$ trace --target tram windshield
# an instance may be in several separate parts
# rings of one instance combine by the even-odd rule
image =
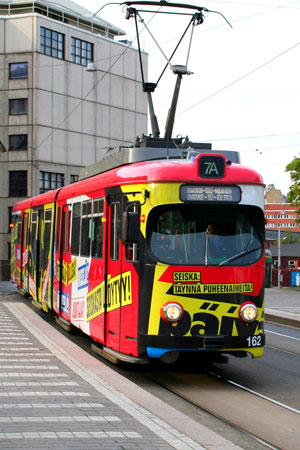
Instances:
[[[156,215],[153,219],[149,240],[149,246],[153,256],[158,260],[170,264],[197,265],[240,266],[252,264],[261,258],[263,251],[263,213],[254,207],[247,211],[242,208],[237,209],[217,208],[211,209],[207,207],[202,207],[185,205],[177,206],[167,209],[157,209]]]

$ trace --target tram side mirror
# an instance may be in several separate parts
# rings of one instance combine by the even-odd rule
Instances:
[[[123,215],[123,231],[122,235],[124,243],[125,242],[138,243],[139,241],[140,223],[140,213],[138,212],[125,212]]]

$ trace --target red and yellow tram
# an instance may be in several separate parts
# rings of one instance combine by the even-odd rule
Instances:
[[[191,352],[194,358],[206,354],[230,354],[241,357],[250,354],[254,358],[262,356],[265,338],[264,331],[264,187],[260,175],[234,161],[234,154],[218,153],[198,148],[183,151],[175,148],[135,148],[124,150],[127,158],[108,157],[84,179],[76,183],[17,203],[13,209],[11,280],[46,311],[51,310],[62,320],[75,326],[91,337],[104,352],[112,355],[117,359],[135,362],[148,362],[155,358],[172,362],[183,352]]]

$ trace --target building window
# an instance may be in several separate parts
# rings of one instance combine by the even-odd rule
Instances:
[[[27,197],[27,171],[9,171],[9,197]]]
[[[12,79],[17,79],[28,78],[28,63],[26,62],[19,62],[17,63],[10,63],[9,66],[9,78]]]
[[[40,27],[40,49],[41,53],[45,54],[45,55],[54,57],[60,59],[64,59],[64,35],[60,33],[47,29],[43,27]]]
[[[19,150],[27,150],[28,138],[27,134],[23,134],[25,135],[10,135],[9,138],[9,149],[10,151]]]
[[[293,268],[295,268],[296,264],[296,261],[294,260],[288,260],[288,267]]]
[[[48,172],[40,171],[40,193],[42,193],[55,189],[62,187],[64,184],[64,174]]]
[[[9,113],[10,115],[14,115],[27,114],[28,110],[28,99],[26,98],[18,99],[20,98],[16,99],[9,99]]]
[[[79,180],[79,176],[77,175],[70,175],[70,184],[77,182]]]
[[[90,43],[73,37],[71,39],[71,61],[77,64],[81,65],[86,66],[88,62],[92,62],[93,60],[93,44]]]

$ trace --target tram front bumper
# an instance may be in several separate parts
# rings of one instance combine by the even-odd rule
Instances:
[[[164,336],[144,335],[140,336],[139,342],[147,351],[149,357],[160,357],[161,354],[167,351],[199,351],[203,350],[210,351],[229,351],[239,350],[250,351],[250,349],[263,347],[265,344],[265,333],[261,333],[257,335],[243,336],[229,336],[219,335],[180,337],[172,336]]]

